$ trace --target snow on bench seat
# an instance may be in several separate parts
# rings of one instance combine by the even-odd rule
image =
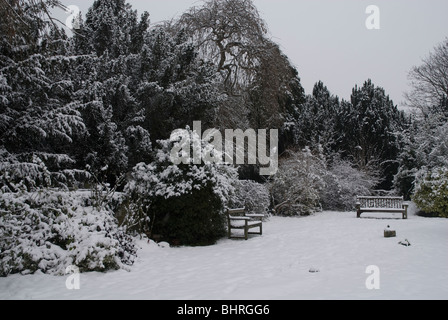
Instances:
[[[248,240],[249,234],[253,234],[262,235],[262,219],[265,217],[262,215],[246,214],[244,207],[239,209],[230,209],[227,211],[228,227],[228,235],[229,239],[243,239]],[[236,236],[232,234],[232,230],[244,230],[244,236]],[[250,232],[248,231],[255,228],[259,228],[259,232]]]
[[[362,196],[358,196],[356,205],[357,213],[357,217],[360,218],[362,213],[369,212],[376,212],[380,213],[384,212],[389,213],[402,213],[403,219],[407,219],[408,215],[408,204],[404,203],[404,197],[380,197]]]

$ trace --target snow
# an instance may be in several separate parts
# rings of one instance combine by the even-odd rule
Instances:
[[[139,257],[130,271],[121,270],[105,273],[89,273],[80,275],[80,290],[67,290],[66,285],[67,276],[33,275],[15,275],[0,279],[0,299],[110,299],[187,300],[235,300],[362,299],[448,299],[448,219],[424,218],[411,214],[408,220],[401,220],[399,214],[386,214],[380,218],[375,214],[367,214],[361,219],[356,219],[356,213],[322,212],[306,218],[271,217],[264,225],[264,236],[251,236],[248,241],[222,239],[216,246],[171,248],[165,243],[160,246],[153,242],[139,241]],[[369,266],[377,266],[380,271],[380,290],[370,290],[366,288]],[[385,239],[382,232],[388,225],[397,231],[397,238]],[[397,243],[408,239],[412,246],[406,247]]]

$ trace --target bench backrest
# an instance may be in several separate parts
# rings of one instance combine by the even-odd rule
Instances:
[[[361,208],[381,208],[398,209],[402,209],[403,207],[404,198],[402,197],[357,197],[357,201],[361,204]]]
[[[244,216],[246,211],[245,208],[241,208],[237,209],[228,209],[227,211],[227,215],[230,216]]]

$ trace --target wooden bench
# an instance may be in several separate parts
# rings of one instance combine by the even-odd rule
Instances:
[[[408,219],[408,209],[409,205],[404,202],[404,197],[371,197],[364,196],[360,197],[357,197],[356,210],[357,208],[357,217],[360,218],[362,213],[373,212],[399,213],[403,214],[402,215],[403,219]]]
[[[227,210],[228,228],[228,239],[243,239],[248,240],[249,234],[262,235],[262,221],[265,215],[247,214],[245,208],[239,209],[231,209]],[[236,236],[232,235],[232,230],[244,230],[244,236]],[[255,228],[259,228],[259,232],[250,232],[250,230]]]

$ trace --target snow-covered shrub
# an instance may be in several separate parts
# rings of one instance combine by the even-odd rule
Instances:
[[[280,161],[278,173],[274,176],[270,186],[275,206],[276,214],[286,216],[309,215],[317,211],[321,210],[320,199],[320,194],[325,186],[324,176],[326,175],[326,168],[325,161],[320,154],[315,155],[307,148],[300,152],[289,152],[288,156]]]
[[[27,162],[19,161],[16,156],[12,155],[4,148],[0,148],[0,187],[2,192],[16,192],[19,190],[31,190],[39,186],[50,186],[51,182],[51,174],[41,160],[37,157],[33,156],[31,161]]]
[[[412,200],[416,203],[417,207],[426,213],[433,214],[438,214],[439,216],[448,218],[448,168],[444,167],[442,168],[436,168],[432,170],[428,170],[425,168],[421,169],[417,175],[416,182],[415,192]]]
[[[140,163],[133,170],[130,180],[125,188],[129,201],[128,206],[135,211],[127,210],[128,216],[124,220],[143,230],[137,230],[141,232],[148,232],[150,237],[154,235],[159,235],[165,240],[184,245],[205,245],[212,244],[224,234],[224,217],[223,210],[234,191],[233,183],[237,178],[237,172],[235,168],[225,165],[210,163],[193,164],[193,158],[187,159],[186,163],[174,164],[171,157],[172,148],[180,141],[163,140],[159,141],[160,145],[154,161],[150,164]],[[186,149],[195,148],[199,150],[203,160],[205,154],[216,151],[210,148],[211,145],[202,140],[188,129],[188,135],[192,138],[187,141]]]
[[[356,196],[371,195],[375,187],[379,182],[379,175],[377,171],[373,169],[369,170],[361,170],[355,167],[351,162],[346,160],[336,159],[328,169],[328,173],[325,175],[324,180],[326,185],[321,194],[321,202],[324,210],[339,210],[346,211],[355,210]]]
[[[348,160],[343,160],[337,157],[330,163],[325,160],[320,150],[313,152],[306,148],[300,152],[289,152],[286,158],[280,161],[278,174],[274,176],[270,186],[277,214],[289,216],[300,215],[308,215],[320,210],[335,210],[348,211],[353,210],[356,202],[356,196],[365,195],[371,195],[380,181],[380,171],[374,162],[370,163],[363,169],[358,168]]]
[[[248,180],[238,180],[234,182],[235,190],[235,194],[231,201],[230,206],[233,208],[246,208],[246,212],[252,214],[264,214],[265,216],[269,216],[271,203],[270,194],[268,187],[264,184],[258,183],[254,181]]]
[[[0,200],[0,276],[18,273],[33,273],[38,270],[48,274],[64,275],[67,266],[76,265],[82,272],[91,271],[104,271],[123,268],[132,264],[135,257],[136,251],[133,240],[118,227],[112,211],[106,208],[97,209],[91,206],[90,192],[63,192],[46,189],[30,193],[3,193]]]

